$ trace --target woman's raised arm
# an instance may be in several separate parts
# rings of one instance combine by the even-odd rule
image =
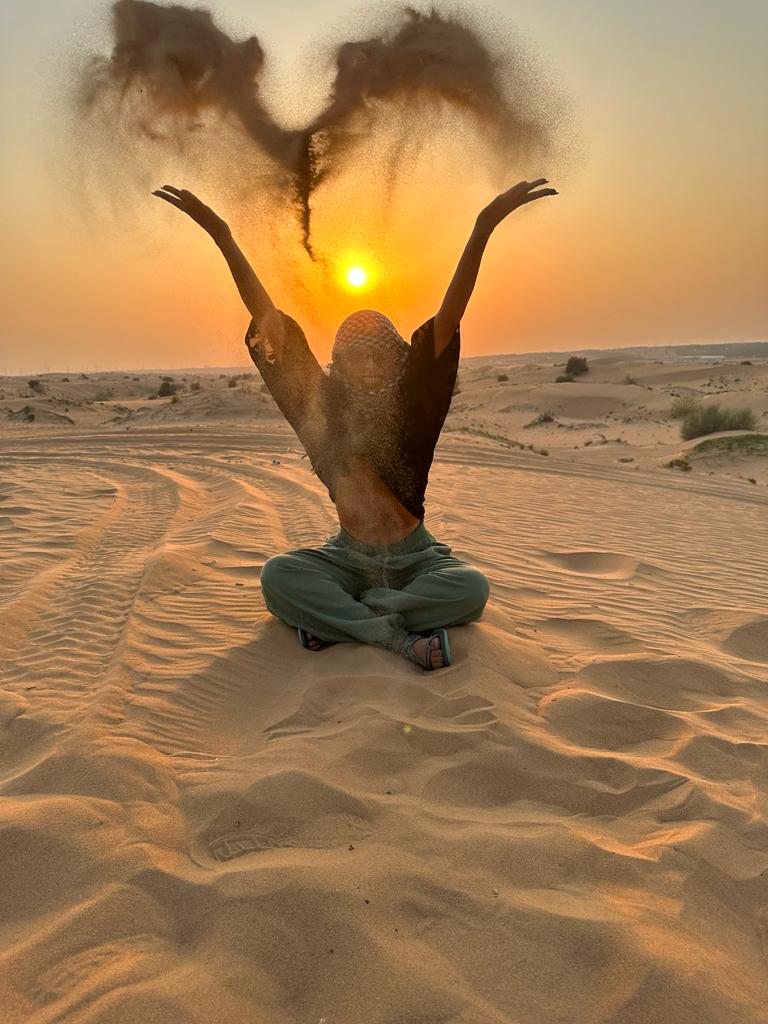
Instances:
[[[253,318],[261,333],[274,344],[281,340],[283,324],[271,299],[242,252],[234,240],[229,225],[190,191],[165,185],[152,193],[184,212],[210,235],[226,259],[243,302]]]
[[[528,202],[544,196],[558,194],[553,188],[531,191],[549,180],[542,178],[532,182],[522,181],[498,196],[480,212],[434,322],[435,353],[438,357],[449,343],[461,320],[475,285],[483,253],[491,234],[496,227],[509,213]]]

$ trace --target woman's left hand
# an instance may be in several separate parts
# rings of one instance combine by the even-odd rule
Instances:
[[[547,178],[541,178],[532,182],[524,181],[520,182],[498,196],[482,210],[477,219],[479,223],[492,230],[507,216],[517,208],[536,199],[546,196],[558,194],[557,190],[550,188],[543,189],[538,187],[548,182]]]

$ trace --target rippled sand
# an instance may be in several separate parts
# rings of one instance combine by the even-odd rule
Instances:
[[[456,664],[428,674],[381,650],[341,644],[316,654],[299,649],[295,632],[267,615],[259,590],[260,567],[271,554],[324,541],[336,528],[333,509],[287,431],[223,426],[195,429],[158,425],[131,430],[99,429],[8,436],[3,441],[0,483],[1,735],[0,750],[0,1002],[4,1024],[220,1024],[228,1019],[266,1024],[751,1024],[768,1020],[768,495],[738,480],[581,464],[448,435],[438,449],[429,491],[427,527],[491,578],[491,599],[482,622],[450,631]]]

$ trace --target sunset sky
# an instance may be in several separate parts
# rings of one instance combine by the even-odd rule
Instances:
[[[0,278],[0,373],[62,370],[251,365],[242,339],[249,320],[220,252],[198,226],[149,193],[165,183],[192,189],[229,221],[236,237],[277,305],[300,320],[319,359],[326,362],[337,322],[355,307],[380,308],[407,336],[438,307],[480,206],[496,194],[492,176],[471,163],[472,133],[436,132],[435,153],[420,155],[412,177],[402,180],[388,220],[381,212],[370,155],[317,197],[317,237],[334,273],[323,273],[304,256],[295,223],[279,208],[233,206],[228,182],[216,186],[183,157],[144,153],[137,168],[131,151],[113,165],[76,132],[68,100],[75,70],[87,53],[110,54],[109,4],[90,0],[4,2],[1,17],[2,224],[4,237]],[[545,176],[561,191],[508,217],[492,236],[462,328],[464,355],[598,347],[768,339],[768,66],[765,61],[768,7],[764,0],[642,0],[521,0],[513,5],[489,0],[482,7],[519,30],[572,103],[579,141],[578,156],[561,167],[512,167],[508,183]],[[321,107],[332,81],[332,66],[312,64],[312,46],[366,37],[388,4],[333,0],[321,5],[302,0],[257,5],[250,0],[218,0],[204,5],[234,40],[256,34],[268,55],[263,98],[274,115],[292,127],[308,122]],[[336,272],[349,254],[376,269],[375,286],[357,295],[344,291]],[[231,186],[236,191],[239,162],[233,159]],[[440,10],[479,10],[472,3]]]

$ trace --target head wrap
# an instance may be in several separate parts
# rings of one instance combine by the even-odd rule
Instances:
[[[367,389],[355,385],[354,390],[376,395],[396,387],[404,371],[410,351],[410,347],[397,331],[394,325],[387,317],[375,310],[359,310],[347,316],[338,329],[333,347],[331,373],[340,378],[339,367],[347,355],[354,356],[366,353],[381,354],[386,351],[396,352],[397,358],[396,367],[391,379],[381,388]]]

